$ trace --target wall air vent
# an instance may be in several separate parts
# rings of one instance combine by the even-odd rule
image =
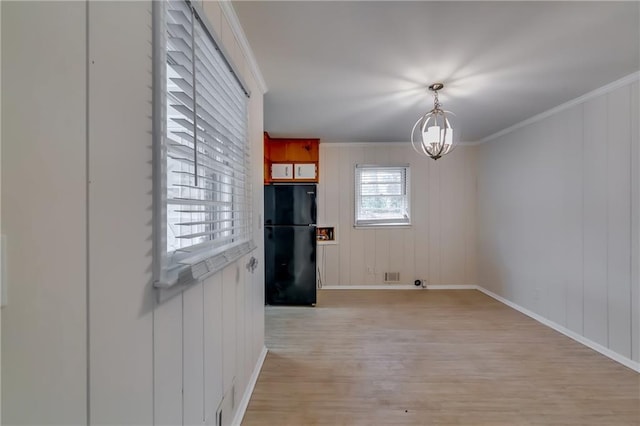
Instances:
[[[398,272],[385,272],[384,275],[384,280],[385,282],[396,283],[400,281],[400,273]]]

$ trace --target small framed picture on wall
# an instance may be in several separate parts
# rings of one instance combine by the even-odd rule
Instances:
[[[336,226],[318,225],[316,228],[316,238],[317,244],[337,244],[337,237]]]

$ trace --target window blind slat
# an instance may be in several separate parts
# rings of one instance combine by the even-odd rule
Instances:
[[[191,96],[193,92],[193,86],[190,82],[191,80],[188,81],[183,78],[172,77],[168,80],[174,85],[185,93]]]
[[[184,40],[188,40],[190,43],[191,37],[191,23],[169,22],[167,24],[167,31],[170,36],[183,39]],[[170,45],[168,49],[170,51]]]
[[[172,91],[170,94],[172,98],[180,102],[174,102],[170,104],[173,108],[177,105],[186,109],[189,113],[184,116],[193,116],[193,101],[192,97],[184,92]]]
[[[206,154],[199,152],[199,166],[208,171],[214,172],[233,179],[237,179],[246,180],[241,176],[246,174],[244,169],[240,169],[236,164],[236,168],[234,168],[224,161],[222,156],[218,159],[206,158],[210,161],[205,161]],[[183,163],[192,165],[194,164],[193,153],[193,148],[183,144],[172,144],[171,149],[168,153],[169,157],[175,160]],[[198,177],[204,176],[202,173],[198,173]]]
[[[242,110],[245,106],[243,89],[239,85],[235,83],[227,65],[217,49],[211,43],[197,44],[197,48],[201,49],[201,54],[197,58],[204,66],[206,69],[213,68],[221,71],[207,78],[218,82],[212,86],[218,90],[222,91],[231,99],[238,109]],[[206,35],[202,35],[203,38],[207,38]]]
[[[229,184],[239,188],[246,188],[246,183],[245,179],[239,178],[234,178],[230,181],[233,181]],[[215,184],[226,184],[222,180],[213,178],[209,176],[199,175],[199,179],[203,179],[207,181],[211,182]],[[195,177],[194,173],[186,171],[174,171],[174,173],[185,175],[191,178]]]
[[[207,132],[210,136],[217,137],[224,139],[230,144],[230,148],[241,149],[241,142],[239,138],[233,135],[233,132],[237,132],[241,129],[231,127],[225,124],[222,118],[215,109],[207,110],[207,102],[198,97],[197,104],[199,111],[199,115],[206,124],[202,124],[200,120],[198,125],[206,129]]]
[[[235,154],[233,150],[229,148],[229,144],[226,144],[220,141],[220,139],[224,139],[224,135],[218,133],[218,137],[214,136],[217,133],[215,128],[206,122],[202,120],[198,120],[197,123],[200,128],[204,134],[200,134],[201,138],[201,142],[205,143],[210,148],[215,149],[216,145],[220,150],[224,150],[232,155]],[[231,161],[241,163],[243,162],[241,155],[236,154],[238,158]]]
[[[223,222],[231,222],[235,219],[222,219],[218,220],[205,221],[193,222],[177,223],[174,225],[179,226],[189,226],[207,224],[211,224]]]
[[[205,166],[201,164],[201,166],[204,170],[198,173],[198,178],[208,182],[213,182],[223,184],[234,182],[238,182],[238,185],[243,184],[247,187],[247,181],[245,177],[227,173],[219,168],[216,168],[221,165],[218,163],[210,164],[214,167]],[[190,179],[191,178],[195,179],[195,174],[193,171],[185,170],[172,170],[171,173],[178,174]],[[179,161],[189,164],[193,164],[193,160],[191,159],[180,158]],[[210,172],[211,176],[203,173]],[[217,179],[215,175],[220,176]],[[180,178],[176,178],[177,181]],[[221,180],[223,178],[226,180]]]
[[[240,91],[233,91],[226,87],[222,87],[222,85],[228,84],[230,80],[222,78],[218,73],[211,73],[206,71],[211,69],[220,70],[224,69],[220,61],[211,61],[199,55],[196,60],[196,68],[200,75],[204,87],[209,95],[220,99],[229,106],[230,110],[237,112],[242,111],[244,107],[242,100],[244,94]],[[242,121],[236,115],[230,115],[230,121],[240,123]],[[204,56],[210,52],[203,52]],[[196,44],[197,48],[200,45]]]
[[[243,142],[237,133],[242,133],[245,124],[235,121],[229,118],[230,111],[232,112],[228,103],[222,101],[220,97],[206,92],[204,87],[197,99],[197,104],[200,109],[199,113],[206,119],[208,119],[210,133],[221,136],[226,139],[238,149],[242,149]]]
[[[212,249],[221,248],[228,244],[230,241],[233,242],[239,241],[241,243],[249,240],[248,236],[241,240],[238,236],[233,235],[225,238],[218,238],[213,242],[208,242],[195,244],[182,248],[175,250],[177,252],[190,253],[194,253],[200,251],[204,249]],[[183,263],[176,259],[175,263],[180,264],[189,264],[187,263]]]
[[[196,69],[199,73],[199,83],[202,89],[200,93],[202,96],[198,98],[201,107],[224,128],[230,130],[243,131],[244,123],[238,118],[245,115],[246,102],[243,102],[244,94],[238,84],[235,91],[223,90],[221,89],[232,84],[230,72],[222,72],[227,69],[217,50],[204,49],[204,55],[197,56]],[[243,144],[234,131],[229,137],[231,142],[242,148]],[[196,41],[196,47],[202,47],[202,43]],[[210,72],[217,69],[221,72]]]
[[[179,205],[190,205],[213,206],[226,206],[234,204],[230,201],[225,201],[203,200],[198,200],[182,198],[174,198],[170,200],[172,201],[167,201],[168,204]],[[246,203],[238,202],[237,203],[246,205]]]
[[[184,184],[173,184],[172,186],[176,188],[183,188],[197,190],[206,192],[210,193],[223,194],[228,194],[234,196],[238,195],[235,192],[227,190],[228,191],[216,190],[209,188],[205,188],[192,185]],[[237,188],[244,190],[244,186],[240,186],[232,184],[227,182],[221,183],[216,182],[215,185],[223,186],[229,189]]]
[[[167,52],[167,58],[170,63],[171,68],[175,70],[176,67],[180,67],[188,70],[192,68],[192,61],[190,57],[182,51],[176,50]]]
[[[167,15],[170,21],[191,28],[191,13],[188,7],[185,2],[179,1],[170,1],[167,3],[168,9]]]
[[[247,228],[246,226],[239,226],[232,229],[222,229],[204,232],[202,232],[177,236],[176,238],[188,239],[192,239],[198,237],[215,235],[229,232],[236,232],[241,231]]]
[[[216,112],[219,117],[218,121],[224,122],[224,125],[230,128],[239,128],[244,124],[237,119],[237,114],[241,113],[242,109],[234,105],[234,99],[230,99],[224,92],[216,91],[213,87],[213,85],[205,74],[199,82],[202,86],[201,97],[198,101],[206,102],[206,107],[211,110]]]
[[[224,165],[223,163],[215,162],[217,163],[203,164],[199,164],[202,168],[221,175],[231,177],[234,179],[242,179],[245,181],[242,177],[235,177],[234,172],[227,169],[223,169]],[[192,166],[194,162],[193,158],[181,157],[169,153],[168,157],[176,161],[183,163],[188,164]],[[199,178],[204,176],[202,174],[198,174]],[[183,145],[180,145],[180,147],[189,148]]]

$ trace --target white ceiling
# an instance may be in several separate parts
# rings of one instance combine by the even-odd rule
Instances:
[[[265,129],[274,137],[319,137],[324,142],[357,142],[408,141],[411,128],[418,117],[433,106],[433,97],[425,88],[434,81],[446,84],[439,96],[444,108],[455,113],[462,141],[478,141],[499,131],[639,70],[640,66],[639,2],[512,2],[296,1],[237,1],[233,4],[268,87],[265,97]]]

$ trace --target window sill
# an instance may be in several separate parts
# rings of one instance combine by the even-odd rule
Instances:
[[[354,229],[362,229],[362,230],[374,228],[383,228],[404,229],[408,229],[412,227],[412,225],[410,224],[406,224],[402,223],[404,224],[382,224],[360,225],[353,225]]]
[[[242,257],[256,249],[257,247],[253,241],[249,241],[224,251],[223,252],[186,266],[175,272],[165,280],[155,282],[154,286],[157,290],[157,298],[159,304],[169,299],[182,292],[193,285],[215,274]]]

